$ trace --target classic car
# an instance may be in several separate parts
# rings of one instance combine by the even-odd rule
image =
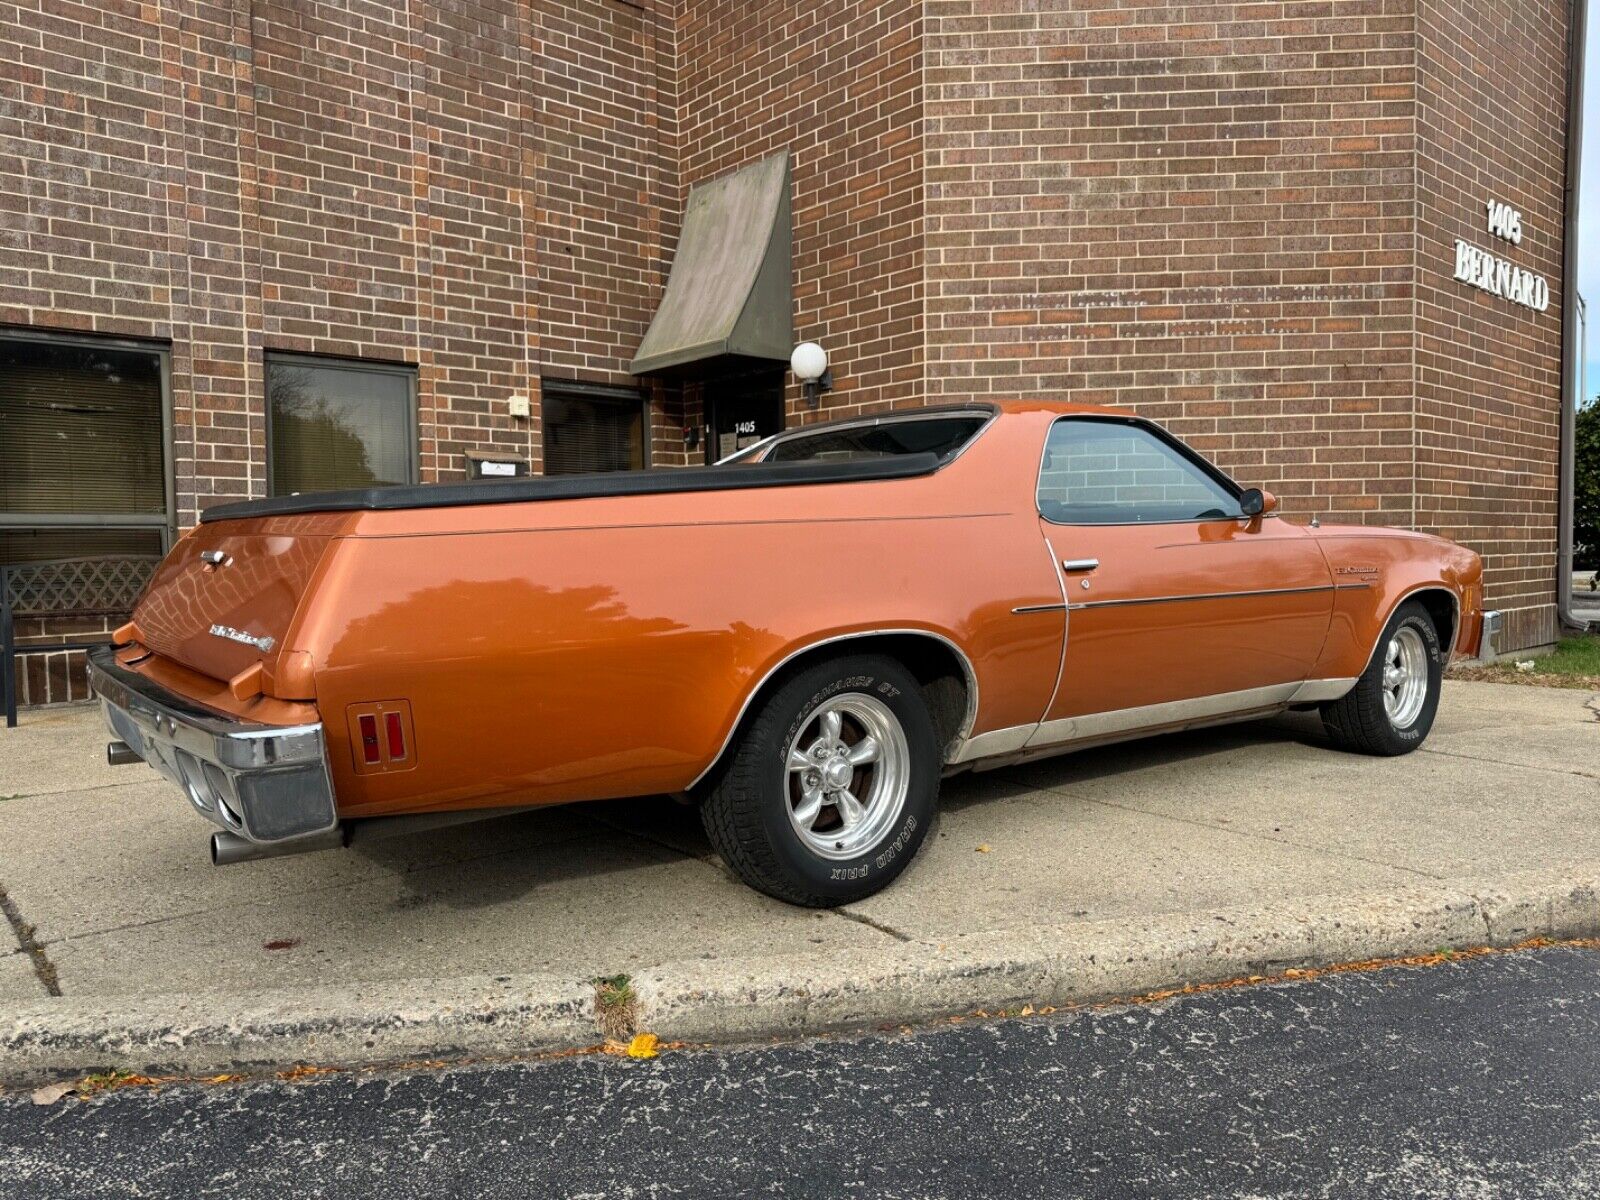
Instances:
[[[793,428],[712,467],[327,492],[210,507],[161,565],[133,615],[90,668],[121,762],[142,758],[177,784],[210,824],[216,863],[337,846],[451,821],[580,800],[662,795],[698,806],[710,841],[742,879],[783,901],[823,907],[858,900],[887,885],[906,867],[929,830],[942,778],[1135,736],[1317,709],[1334,746],[1377,756],[1409,753],[1429,734],[1449,656],[1476,654],[1499,620],[1483,610],[1480,559],[1471,550],[1420,532],[1280,520],[1270,493],[1242,487],[1157,425],[1126,412],[1041,401],[909,410]]]

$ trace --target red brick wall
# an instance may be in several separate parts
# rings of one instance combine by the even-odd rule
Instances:
[[[1404,523],[1411,521],[1411,258],[1413,212],[1414,78],[1411,0],[1217,4],[1201,9],[1133,0],[1054,6],[1011,0],[930,0],[928,8],[928,277],[930,387],[935,397],[1043,395],[1131,407],[1168,424],[1231,471],[1279,493],[1292,514]]]
[[[264,351],[281,350],[378,359],[417,366],[423,479],[460,475],[466,449],[499,449],[538,458],[538,373],[621,383],[656,301],[678,195],[661,119],[672,102],[659,77],[671,64],[671,24],[652,6],[617,0],[414,0],[400,5],[302,0],[82,4],[64,0],[0,4],[0,257],[0,323],[171,340],[180,524],[214,501],[265,492]],[[506,402],[514,391],[531,395],[534,420],[510,419]]]
[[[1488,602],[1506,611],[1506,648],[1549,644],[1557,635],[1553,593],[1555,573],[1562,266],[1567,5],[1553,2],[1507,6],[1486,0],[1423,0],[1419,5],[1419,212],[1417,258],[1417,524],[1471,544],[1485,556]],[[1548,311],[1537,313],[1453,279],[1457,237],[1546,278],[1553,293]],[[1522,211],[1523,241],[1515,246],[1488,232],[1485,203],[1492,198]]]
[[[837,390],[825,399],[829,416],[882,408],[923,399],[923,219],[921,4],[914,0],[828,0],[816,4],[795,0],[684,0],[678,31],[681,179],[684,186],[718,176],[783,148],[790,150],[793,179],[795,322],[797,340],[819,340],[830,352]],[[797,387],[790,383],[789,424],[806,418]]]
[[[1490,601],[1508,610],[1507,649],[1552,641],[1560,314],[1531,315],[1452,281],[1454,236],[1468,232],[1489,249],[1481,204],[1492,195],[1524,207],[1533,229],[1519,261],[1559,285],[1565,3],[1553,0],[1514,7],[1482,0],[1326,0],[1182,6],[1137,0],[1041,6],[1021,0],[927,0],[928,371],[930,396],[1043,394],[1132,407],[1165,422],[1237,476],[1279,492],[1288,515],[1434,528],[1485,553]]]

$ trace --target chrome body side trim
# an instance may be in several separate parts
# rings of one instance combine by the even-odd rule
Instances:
[[[1041,723],[1024,746],[1030,748],[1154,728],[1248,711],[1286,706],[1303,684],[1296,682],[1130,708],[1064,718]]]
[[[716,752],[706,767],[684,787],[686,791],[696,788],[711,772],[727,751],[750,706],[774,675],[797,657],[823,647],[847,641],[886,636],[919,636],[940,642],[954,653],[966,677],[967,703],[962,722],[950,744],[952,748],[966,744],[978,711],[979,689],[976,673],[966,653],[947,636],[927,629],[895,627],[865,630],[823,638],[792,650],[769,669],[747,692],[734,719]],[[944,758],[947,763],[958,761],[948,747]]]
[[[231,719],[201,708],[115,662],[116,648],[104,645],[88,652],[89,674],[109,729],[125,746],[182,789],[196,812],[219,828],[251,842],[274,844],[325,833],[339,825],[322,725],[268,726]]]
[[[1303,684],[1290,700],[1290,704],[1319,703],[1340,699],[1356,686],[1359,679],[1352,677],[1309,680]]]
[[[1044,751],[1161,731],[1167,731],[1279,712],[1294,704],[1334,700],[1346,694],[1358,681],[1352,678],[1299,681],[1132,708],[1090,714],[985,732],[968,739],[951,763],[962,764],[990,758]]]
[[[1298,587],[1187,594],[1163,596],[1114,599],[1074,603],[1067,606],[1073,610],[1176,603],[1207,600],[1217,600],[1312,593],[1362,589],[1371,586],[1366,584],[1350,585],[1324,584]]]

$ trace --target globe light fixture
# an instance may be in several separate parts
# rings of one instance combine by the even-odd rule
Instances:
[[[805,342],[796,346],[791,354],[790,365],[794,374],[802,383],[807,407],[815,409],[819,405],[821,392],[831,390],[833,382],[831,372],[828,367],[828,356],[823,347],[815,342]]]

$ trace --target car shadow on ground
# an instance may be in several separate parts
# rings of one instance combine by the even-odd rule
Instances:
[[[705,835],[697,809],[662,795],[559,806],[355,846],[349,851],[400,880],[400,895],[386,906],[387,911],[403,911],[437,903],[460,909],[486,908],[513,902],[539,890],[557,888],[575,881],[601,881],[696,859],[727,875]],[[1333,751],[1315,714],[1287,714],[1274,718],[1114,743],[992,771],[963,773],[943,781],[940,811],[958,812],[1092,780],[1160,767],[1181,768],[1187,763],[1256,746],[1299,744]]]

